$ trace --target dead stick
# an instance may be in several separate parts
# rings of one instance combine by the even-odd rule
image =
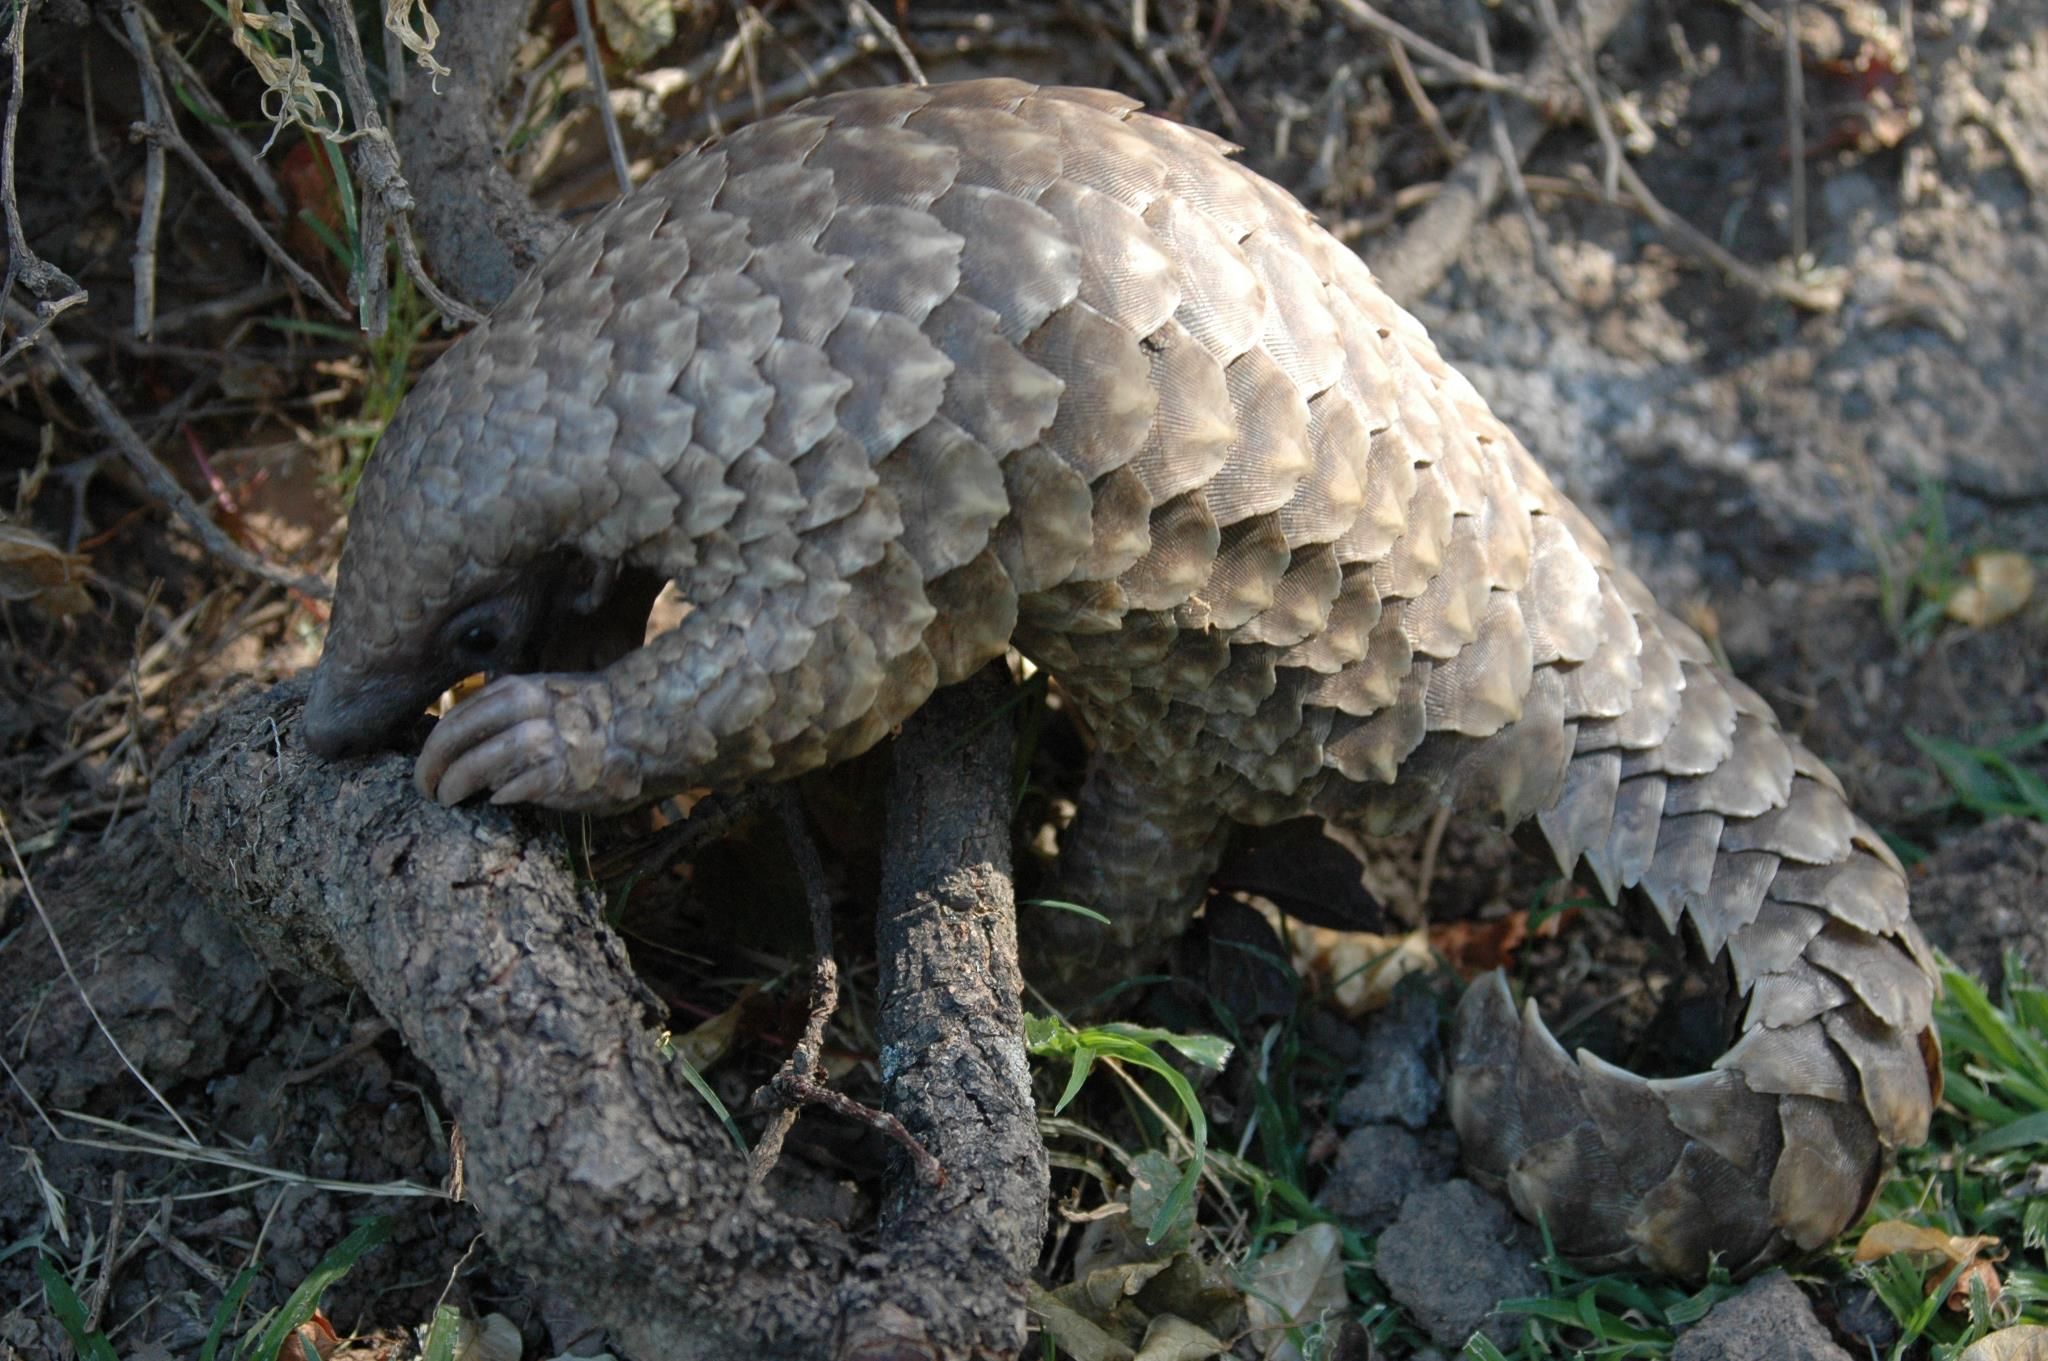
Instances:
[[[46,332],[36,335],[33,342],[70,387],[96,423],[153,495],[171,509],[210,553],[243,571],[321,601],[331,598],[331,588],[319,578],[294,572],[257,556],[229,538],[159,460],[97,382],[54,336]],[[10,301],[6,303],[6,319],[24,330],[35,328],[36,319],[26,308]]]
[[[1411,303],[1430,291],[1445,273],[1478,222],[1489,211],[1506,185],[1502,157],[1474,150],[1447,178],[1427,208],[1411,221],[1391,247],[1375,253],[1371,262],[1387,291],[1399,301]],[[1636,0],[1584,0],[1577,17],[1586,52],[1596,52],[1634,6]],[[1553,123],[1540,108],[1523,102],[1503,110],[1516,159],[1525,160]],[[1530,64],[1522,83],[1541,90],[1567,86],[1571,54],[1560,41],[1549,40]]]
[[[893,1272],[887,1281],[858,1280],[841,1291],[848,1339],[841,1355],[898,1355],[887,1346],[973,1349],[973,1355],[1015,1355],[1024,1339],[1024,1287],[1042,1239],[1047,1201],[1047,1160],[1037,1128],[1024,1045],[1014,897],[1010,876],[1012,721],[999,715],[1010,683],[1000,664],[937,694],[910,720],[896,745],[878,921],[880,1007],[876,1028],[889,1106],[936,1156],[949,1175],[943,1187],[905,1176],[893,1180],[881,1225]],[[947,1337],[929,1323],[962,1298],[976,1301],[977,1335]]]

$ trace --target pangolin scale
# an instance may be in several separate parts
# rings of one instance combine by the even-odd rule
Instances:
[[[1451,1104],[1468,1164],[1579,1258],[1701,1275],[1713,1254],[1738,1272],[1832,1238],[1861,1214],[1895,1149],[1921,1141],[1938,1091],[1931,954],[1909,915],[1903,870],[1822,765],[1649,594],[1355,255],[1212,135],[1143,114],[1120,94],[987,80],[828,95],[683,157],[584,225],[422,378],[390,426],[362,484],[304,732],[327,755],[392,741],[448,683],[479,669],[498,678],[436,727],[417,764],[426,793],[609,810],[688,786],[788,777],[868,749],[927,699],[1013,645],[1057,677],[1100,740],[1062,876],[1117,924],[1074,929],[1065,947],[1114,969],[1155,946],[1191,913],[1228,819],[1259,823],[1313,812],[1384,833],[1452,804],[1535,826],[1561,866],[1694,931],[1744,1004],[1740,1038],[1705,1074],[1649,1081],[1558,1043],[1497,975],[1470,988],[1455,1020]],[[677,627],[642,642],[648,604],[672,580],[692,607]]]

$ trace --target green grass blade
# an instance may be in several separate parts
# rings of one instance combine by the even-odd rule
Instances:
[[[326,1289],[349,1272],[362,1256],[389,1237],[394,1221],[386,1215],[367,1219],[325,1255],[321,1261],[296,1288],[262,1334],[255,1350],[257,1356],[265,1359],[277,1356],[288,1338],[315,1312]]]
[[[120,1361],[111,1344],[101,1331],[87,1328],[85,1306],[60,1270],[46,1255],[39,1253],[33,1266],[52,1311],[82,1361]]]

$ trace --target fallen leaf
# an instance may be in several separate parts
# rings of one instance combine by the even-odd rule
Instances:
[[[525,1343],[518,1329],[504,1314],[492,1313],[479,1320],[463,1319],[460,1338],[456,1351],[456,1361],[520,1361]]]
[[[1099,1325],[1036,1284],[1028,1285],[1027,1309],[1042,1331],[1054,1341],[1062,1352],[1076,1361],[1134,1361],[1135,1352]]]
[[[1427,928],[1399,935],[1340,931],[1287,922],[1289,942],[1303,974],[1316,979],[1329,989],[1339,1010],[1352,1018],[1386,1005],[1400,979],[1414,973],[1433,971],[1438,967]]]
[[[1326,1222],[1312,1225],[1257,1262],[1245,1294],[1249,1327],[1263,1361],[1301,1361],[1302,1353],[1285,1335],[1290,1328],[1311,1326],[1344,1310],[1346,1306],[1341,1233],[1335,1225]]]
[[[14,525],[0,524],[0,601],[32,603],[40,611],[57,619],[89,609],[92,602],[83,585],[90,563],[83,555],[64,552],[37,533]]]
[[[1953,619],[1980,630],[1992,627],[2017,613],[2031,598],[2035,585],[2035,570],[2030,560],[2023,554],[2007,551],[1991,551],[1974,555],[1968,563],[1968,578],[1951,593],[1945,605],[1945,612]]]
[[[2048,1328],[2034,1325],[2018,1325],[1992,1334],[1979,1340],[1962,1353],[1957,1361],[2048,1361]]]
[[[324,1361],[340,1348],[340,1340],[338,1334],[321,1310],[316,1309],[310,1317],[296,1328],[280,1345],[275,1361],[303,1361],[308,1355],[316,1355]]]
[[[1971,1260],[1987,1248],[1997,1246],[2001,1240],[1990,1236],[1956,1237],[1937,1227],[1918,1225],[1899,1220],[1883,1220],[1871,1226],[1860,1238],[1854,1257],[1855,1262],[1862,1263],[1901,1253],[1924,1253],[1947,1258],[1951,1266]]]
[[[1550,912],[1532,932],[1529,927],[1530,912],[1523,910],[1512,911],[1497,919],[1478,921],[1452,921],[1430,927],[1431,945],[1467,980],[1497,969],[1512,968],[1516,951],[1531,937],[1554,939],[1566,922],[1577,914],[1578,908]]]
[[[1923,1288],[1932,1293],[1958,1267],[1963,1268],[1951,1286],[1946,1306],[1958,1312],[1968,1310],[1972,1283],[1981,1285],[1988,1301],[1996,1302],[2003,1288],[1995,1263],[2004,1257],[1998,1238],[1991,1236],[1954,1236],[1939,1228],[1886,1219],[1870,1226],[1859,1241],[1853,1260],[1863,1263],[1895,1255],[1928,1260]]]
[[[1134,1361],[1204,1361],[1222,1355],[1228,1348],[1227,1344],[1193,1323],[1173,1315],[1161,1315],[1152,1319]]]

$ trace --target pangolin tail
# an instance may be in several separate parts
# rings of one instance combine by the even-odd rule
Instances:
[[[1561,791],[1536,824],[1567,875],[1584,869],[1611,900],[1632,893],[1676,932],[1688,921],[1711,960],[1725,959],[1742,1023],[1739,1039],[1706,1073],[1645,1080],[1584,1050],[1568,1055],[1530,1003],[1518,1011],[1499,973],[1470,987],[1455,1016],[1449,1102],[1470,1172],[1506,1192],[1525,1215],[1547,1221],[1560,1252],[1598,1266],[1636,1261],[1697,1280],[1715,1257],[1737,1274],[1836,1237],[1867,1209],[1894,1150],[1921,1142],[1940,1089],[1939,1048],[1929,1019],[1936,978],[1929,948],[1908,915],[1905,873],[1879,836],[1849,810],[1835,776],[1786,733],[1752,690],[1716,667],[1698,638],[1657,609],[1638,584],[1617,571],[1612,581],[1631,606],[1644,674],[1631,707],[1617,717],[1580,724]]]

